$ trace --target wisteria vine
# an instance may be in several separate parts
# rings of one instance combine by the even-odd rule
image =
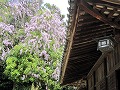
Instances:
[[[3,61],[7,60],[7,64],[8,66],[9,61],[13,59],[16,62],[17,59],[13,58],[10,58],[11,54],[13,56],[17,55],[15,54],[15,50],[17,52],[18,49],[18,56],[17,56],[15,57],[20,58],[19,55],[23,55],[21,54],[26,52],[24,50],[23,48],[28,52],[26,56],[26,58],[29,54],[31,58],[37,57],[36,60],[38,62],[43,63],[39,65],[43,66],[42,67],[43,68],[39,71],[44,73],[45,73],[45,77],[47,77],[48,78],[46,79],[41,79],[46,83],[47,83],[51,80],[58,80],[59,75],[60,71],[60,64],[63,51],[65,43],[66,33],[66,27],[59,9],[55,6],[54,5],[52,6],[48,4],[44,4],[46,5],[40,7],[38,2],[30,3],[23,1],[24,2],[14,3],[10,3],[12,2],[7,3],[8,7],[8,10],[7,7],[3,5],[2,4],[3,10],[6,10],[6,14],[4,15],[10,16],[10,20],[4,20],[5,17],[0,13],[0,38],[0,60],[4,60]],[[7,76],[14,81],[17,82],[16,80],[18,80],[16,78],[18,78],[22,81],[26,80],[26,83],[29,75],[33,76],[35,78],[41,78],[41,76],[40,75],[35,73],[35,72],[30,71],[32,69],[29,69],[28,75],[24,73],[19,73],[19,70],[15,72],[14,70],[15,74],[17,73],[18,77],[17,76],[15,79],[10,75]],[[8,74],[10,68],[7,66],[7,67],[5,70],[5,74]],[[14,69],[18,65],[13,65],[13,68],[11,68],[11,70]],[[37,66],[39,64],[34,63],[36,64],[36,67],[39,68],[41,68],[40,66]],[[45,84],[47,89],[50,85]],[[37,73],[39,70],[40,69],[37,69]],[[24,47],[22,48],[18,48],[20,47]],[[20,82],[19,79],[18,82]],[[55,85],[55,83],[52,84]],[[49,80],[46,80],[48,79],[49,78]]]

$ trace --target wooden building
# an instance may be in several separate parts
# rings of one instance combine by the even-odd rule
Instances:
[[[61,70],[61,78],[60,76],[61,85],[73,85],[79,88],[77,89],[80,90],[120,90],[120,0],[69,0],[70,7],[68,9],[69,13],[68,18],[69,16],[68,25],[68,31],[67,42],[66,46],[62,65]]]

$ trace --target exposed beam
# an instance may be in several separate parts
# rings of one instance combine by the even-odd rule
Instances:
[[[112,22],[105,17],[101,15],[98,11],[94,9],[84,0],[80,0],[80,2],[79,6],[82,8],[84,8],[82,9],[91,15],[99,20],[104,22],[107,23],[113,27],[120,29],[120,25],[118,23]],[[95,0],[97,1],[99,0]],[[108,3],[108,5],[109,5],[109,4]]]
[[[103,27],[94,29],[89,29],[85,31],[83,30],[81,30],[81,33],[77,33],[76,36],[90,34],[88,33],[94,34],[98,32],[98,33],[101,32],[105,33],[106,32],[107,33],[109,31],[113,31],[114,29],[109,26],[104,27],[106,26]]]
[[[78,57],[76,56],[78,55],[82,55],[81,56],[88,54],[88,53],[93,54],[97,53],[100,54],[97,52],[97,48],[92,49],[94,50],[83,52],[77,52],[79,53],[76,55],[76,53],[72,53],[70,57],[71,58]]]
[[[77,29],[79,28],[82,29],[90,28],[94,26],[95,27],[95,24],[97,25],[96,26],[106,24],[103,22],[96,22],[96,23],[92,23],[87,25],[86,24],[84,25],[78,26]]]
[[[101,0],[103,1],[115,4],[120,5],[120,0]]]
[[[98,54],[90,54],[92,55],[87,55],[75,58],[70,58],[69,63],[73,64],[76,63],[83,63],[91,61],[93,59],[94,59],[100,55]],[[96,57],[96,55],[97,55],[97,56]]]
[[[94,34],[98,33],[101,34],[99,33],[104,34],[110,31],[113,31],[114,29],[110,27],[104,27],[102,28],[98,28],[91,30],[88,29],[88,31],[85,31],[85,32],[81,30],[81,31],[76,33],[76,35],[77,33],[76,38],[79,37],[85,36],[88,35],[86,36],[90,35],[94,35]],[[93,37],[94,37],[95,36],[93,36]]]
[[[119,0],[88,0],[91,2],[95,4],[98,4],[105,5],[115,8],[113,7],[120,8],[120,0],[119,3],[115,3],[115,2]],[[114,3],[110,2],[110,1],[114,1]]]
[[[78,49],[79,51],[79,48],[83,48],[87,47],[90,48],[96,46],[96,43],[92,43],[88,45],[81,45],[73,47],[72,46],[72,51],[74,49]]]
[[[73,26],[72,31],[73,29],[71,36],[72,37],[68,40],[72,41],[67,45],[69,45],[67,50],[68,50],[66,53],[66,57],[65,55],[63,62],[64,65],[62,67],[61,80],[60,82],[63,83],[64,76],[66,71],[67,66],[69,57],[71,50],[72,45],[75,32],[78,19],[79,8],[80,7],[76,6],[75,7],[76,10],[74,16],[75,14],[74,18],[74,22],[72,24],[72,28]]]
[[[105,31],[93,34],[86,35],[84,36],[78,37],[75,39],[74,40],[74,44],[77,45],[81,43],[82,44],[87,43],[88,42],[88,43],[96,40],[94,39],[97,38],[98,38],[106,36],[113,35],[113,31],[111,30],[112,31],[107,31],[105,34]],[[89,40],[90,41],[88,41],[88,40]]]
[[[117,10],[118,9],[114,8],[113,11],[110,12],[108,16],[108,18],[111,18],[113,15]]]
[[[95,18],[88,18],[88,19],[81,21],[78,22],[78,24],[83,24],[81,25],[86,24],[87,24],[95,22],[97,22],[99,21]]]

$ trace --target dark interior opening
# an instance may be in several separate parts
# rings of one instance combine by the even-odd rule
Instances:
[[[116,71],[116,75],[117,85],[117,90],[120,90],[120,69]]]

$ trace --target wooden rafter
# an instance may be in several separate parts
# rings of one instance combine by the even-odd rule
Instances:
[[[117,0],[89,0],[91,2],[97,4],[106,5],[112,7],[120,8],[120,0],[119,3],[115,3]],[[89,1],[87,0],[85,0],[87,1]],[[113,1],[114,3],[112,3]],[[111,2],[110,3],[110,1],[111,1]]]
[[[113,27],[120,29],[120,24],[116,23],[117,22],[112,22],[101,14],[95,9],[90,6],[85,0],[80,0],[80,4],[79,4],[82,9],[83,7],[84,12],[85,11],[94,17],[100,20],[101,21],[105,22],[106,23],[107,23]],[[97,1],[98,0],[96,0],[96,1]]]
[[[120,5],[120,0],[101,0],[103,1],[115,4]]]
[[[66,54],[66,56],[64,60],[65,60],[64,63],[64,65],[62,69],[63,69],[62,72],[61,81],[59,82],[63,83],[63,80],[67,66],[68,61],[71,49],[73,41],[73,39],[75,32],[78,18],[79,8],[78,6],[77,8],[76,15],[74,21],[75,19],[75,23],[73,23],[74,27],[73,25],[73,31],[71,35],[70,41],[71,41],[69,44],[68,50]]]

